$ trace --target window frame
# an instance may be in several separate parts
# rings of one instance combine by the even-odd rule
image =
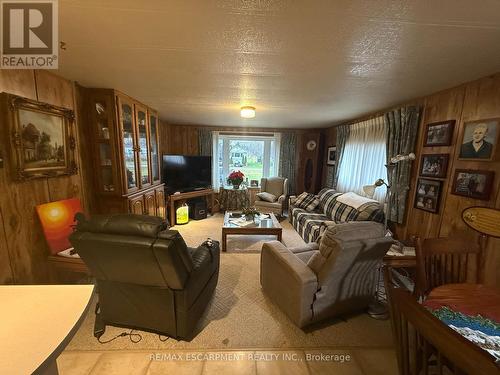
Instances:
[[[223,175],[228,175],[230,171],[229,164],[230,155],[229,150],[230,141],[264,141],[262,168],[262,177],[266,178],[278,175],[279,171],[280,142],[281,138],[279,133],[238,134],[236,133],[218,132],[214,132],[213,141],[213,163],[212,184],[215,190],[220,189],[220,183],[219,179],[220,175],[219,170],[219,143],[222,139],[222,151],[223,149],[222,167]],[[275,142],[274,151],[274,165],[272,168],[271,159],[273,153],[272,146],[273,141]]]

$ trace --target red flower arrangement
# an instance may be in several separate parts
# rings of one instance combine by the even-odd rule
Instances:
[[[237,170],[239,171],[234,171],[230,173],[227,179],[228,184],[232,184],[234,186],[238,185],[238,186],[242,183],[244,178],[244,174],[241,171]]]

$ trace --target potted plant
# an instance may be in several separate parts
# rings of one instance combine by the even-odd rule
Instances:
[[[255,221],[255,217],[261,214],[260,213],[255,207],[245,207],[242,211],[242,213],[248,221],[249,220]]]
[[[231,172],[227,179],[228,184],[232,184],[234,189],[239,189],[240,186],[243,181],[244,177],[244,175],[240,170]]]

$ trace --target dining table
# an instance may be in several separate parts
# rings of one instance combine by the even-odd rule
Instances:
[[[463,283],[459,284],[447,284],[437,287],[430,292],[423,304],[430,312],[444,323],[470,341],[474,343],[492,355],[497,363],[500,362],[500,290],[496,288],[480,284],[470,284]]]
[[[0,285],[0,298],[2,305],[0,316],[0,374],[39,375],[51,375],[58,374],[57,358],[68,344],[80,326],[90,306],[95,285]]]

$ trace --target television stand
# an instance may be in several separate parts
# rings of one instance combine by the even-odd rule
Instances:
[[[214,193],[213,189],[204,189],[200,190],[197,190],[189,192],[185,192],[177,194],[173,194],[169,195],[170,226],[174,226],[176,217],[175,202],[182,200],[187,200],[192,198],[205,196],[206,197],[210,196],[210,205],[211,203],[210,211],[213,216],[214,214]]]

